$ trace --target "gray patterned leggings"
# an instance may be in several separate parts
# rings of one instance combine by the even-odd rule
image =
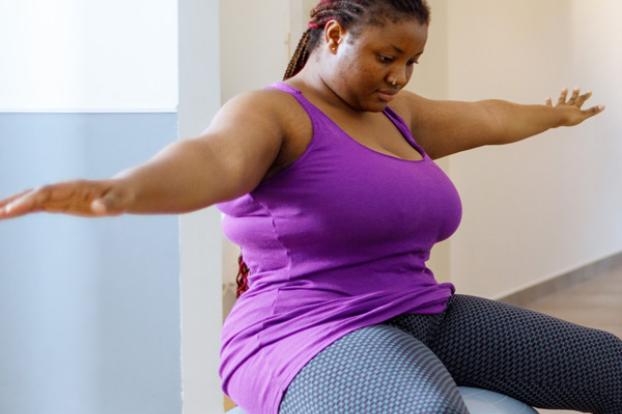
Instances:
[[[457,385],[477,387],[499,392],[539,408],[564,409],[603,414],[622,414],[622,340],[608,332],[578,325],[547,315],[500,302],[468,295],[456,294],[450,299],[447,311],[436,315],[403,314],[382,323],[358,329],[340,338],[318,354],[294,377],[281,403],[279,414],[359,414],[469,413],[457,389]]]

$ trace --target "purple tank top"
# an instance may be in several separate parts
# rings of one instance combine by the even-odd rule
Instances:
[[[459,194],[447,176],[414,140],[408,127],[389,106],[383,112],[409,142],[424,158],[420,160],[406,160],[380,153],[354,140],[299,91],[280,81],[270,86],[292,95],[310,116],[314,134],[306,150],[295,162],[259,184],[253,191],[235,199],[216,204],[222,215],[223,230],[227,238],[239,246],[249,270],[249,289],[239,297],[224,323],[221,338],[220,374],[222,390],[249,414],[278,414],[279,405],[291,380],[316,354],[341,337],[357,329],[382,322],[403,313],[435,314],[443,312],[456,287],[450,283],[438,283],[426,265],[432,246],[453,234],[460,223],[462,212]]]

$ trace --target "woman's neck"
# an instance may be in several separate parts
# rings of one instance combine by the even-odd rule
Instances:
[[[322,77],[317,67],[319,65],[312,63],[312,55],[306,64],[299,73],[286,81],[296,88],[302,91],[305,95],[314,97],[333,107],[346,112],[354,116],[359,115],[366,111],[359,110],[353,107],[338,95]]]

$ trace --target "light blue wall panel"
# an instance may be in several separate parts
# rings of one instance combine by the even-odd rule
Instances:
[[[128,215],[112,218],[89,219],[75,216],[40,213],[0,223],[0,414],[175,414],[181,412],[178,220],[175,215]],[[177,136],[177,114],[16,114],[0,113],[0,198],[24,189],[61,180],[107,178],[126,168],[146,161]]]

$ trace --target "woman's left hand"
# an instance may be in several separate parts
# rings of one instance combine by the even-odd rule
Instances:
[[[563,89],[559,97],[557,104],[554,106],[551,98],[549,97],[546,101],[546,105],[557,109],[562,112],[562,123],[558,126],[572,126],[580,124],[583,121],[604,111],[605,107],[601,105],[592,107],[586,110],[581,109],[583,105],[591,96],[593,92],[589,91],[581,96],[579,88],[575,88],[570,98],[567,98],[568,93],[568,89]]]

